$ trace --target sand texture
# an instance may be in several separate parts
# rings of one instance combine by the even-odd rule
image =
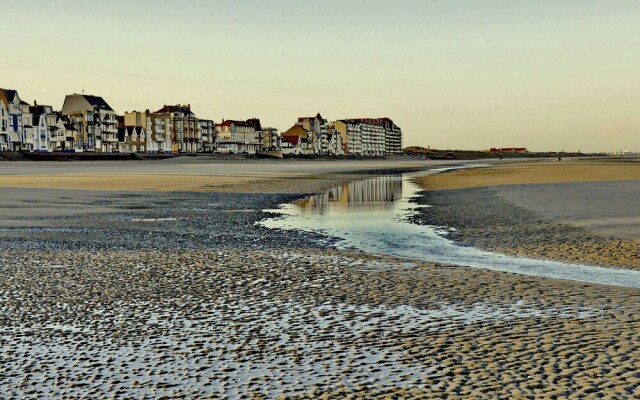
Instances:
[[[1,189],[0,199],[0,398],[108,398],[399,399],[506,399],[529,398],[567,399],[640,398],[640,290],[534,277],[493,271],[424,263],[331,248],[334,239],[315,233],[267,229],[255,223],[274,214],[263,211],[300,198],[300,194],[285,193],[292,181],[272,170],[271,190],[262,192],[204,191],[118,191],[38,188]],[[309,180],[308,190],[319,190],[330,181],[338,183],[346,177],[335,170],[315,174],[324,178]],[[78,173],[56,165],[57,173]],[[38,174],[42,171],[27,170],[16,174]],[[345,171],[358,176],[363,170]],[[117,166],[125,174],[129,167]]]
[[[432,225],[454,227],[451,238],[464,244],[512,255],[576,262],[615,268],[640,269],[640,192],[640,163],[598,160],[551,164],[547,162],[527,165],[514,165],[459,171],[438,175],[432,175],[416,180],[426,191],[418,202],[433,206],[416,217],[416,221]]]
[[[628,398],[640,395],[638,369],[640,361],[639,291],[578,284],[476,270],[424,265],[342,252],[293,248],[285,252],[224,250],[191,252],[115,251],[102,254],[80,251],[44,252],[36,255],[19,252],[0,252],[3,314],[0,335],[3,351],[0,366],[0,389],[5,396],[63,397],[112,395],[157,398],[161,396],[235,398],[244,395],[260,398],[312,398],[353,396],[357,398],[555,398],[594,398],[603,393],[612,398]]]
[[[439,190],[484,187],[492,187],[504,185],[549,183],[578,182],[619,181],[640,181],[640,161],[633,159],[626,160],[596,159],[574,160],[566,159],[561,162],[548,160],[531,163],[507,161],[485,168],[470,169],[444,174],[437,174],[417,179],[417,183],[427,190]]]

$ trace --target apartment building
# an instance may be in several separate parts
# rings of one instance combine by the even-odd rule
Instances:
[[[215,124],[213,120],[199,119],[201,142],[201,146],[199,151],[208,152],[215,152]]]
[[[138,144],[135,151],[141,152],[154,153],[158,152],[163,153],[167,153],[178,152],[179,147],[175,141],[175,137],[172,130],[172,126],[173,122],[169,113],[154,113],[147,110],[143,112],[136,111],[130,112],[125,112],[123,120],[123,128],[135,128],[135,133],[137,136]],[[140,143],[141,138],[140,133],[144,131],[144,144]],[[133,129],[129,129],[130,134],[133,134]],[[128,132],[122,132],[123,137]]]
[[[102,97],[82,94],[74,94],[66,96],[61,112],[78,131],[80,138],[75,145],[86,151],[105,152],[112,152],[116,150],[118,145],[118,126],[116,113]]]
[[[254,154],[259,150],[260,144],[259,131],[256,131],[256,127],[260,120],[253,119],[248,121],[232,120],[224,120],[220,123],[215,125],[216,137],[216,147],[215,151],[219,153],[236,154]]]
[[[398,154],[402,154],[402,133],[400,128],[389,118],[360,118],[356,119],[347,119],[335,121],[334,126],[335,130],[342,136],[343,143],[345,143],[345,154],[367,156],[381,156]]]
[[[262,151],[280,150],[280,137],[276,128],[270,127],[263,127],[259,134],[260,148],[261,152]]]
[[[155,113],[162,114],[170,117],[170,130],[173,140],[174,145],[172,150],[177,153],[184,152],[194,153],[202,150],[202,143],[200,131],[200,121],[191,110],[191,105],[166,105]]]

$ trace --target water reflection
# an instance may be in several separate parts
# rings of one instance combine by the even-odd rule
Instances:
[[[403,181],[401,176],[385,176],[363,181],[353,182],[335,187],[324,193],[300,200],[294,203],[303,214],[325,214],[328,212],[336,212],[345,211],[349,208],[356,207],[377,208],[393,208],[396,201],[402,199],[403,195]]]
[[[320,232],[338,239],[337,247],[354,247],[366,252],[386,254],[418,260],[510,272],[515,273],[628,287],[640,288],[640,271],[618,270],[512,257],[460,246],[443,236],[441,228],[412,224],[407,218],[419,211],[417,205],[410,200],[421,190],[411,180],[417,174],[406,174],[401,177],[388,176],[339,186],[325,193],[294,204],[286,204],[276,211],[280,216],[264,220],[259,223],[269,228]]]

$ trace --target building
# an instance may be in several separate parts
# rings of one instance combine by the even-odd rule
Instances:
[[[328,155],[332,155],[341,156],[345,154],[344,147],[344,143],[341,134],[334,128],[336,127],[332,125],[327,132],[326,142],[327,142],[326,146],[327,150],[326,150]]]
[[[316,154],[315,145],[313,138],[313,132],[306,128],[300,124],[296,124],[281,135],[281,149],[284,154],[307,155]]]
[[[26,105],[28,114],[28,104],[21,100],[17,91],[10,89],[0,89],[0,150],[11,151],[26,150],[25,145],[27,141],[24,125],[23,113]],[[27,115],[28,125],[31,123]]]
[[[199,122],[200,127],[201,145],[198,151],[207,152],[215,152],[215,125],[214,121],[210,120],[200,119]]]
[[[402,133],[400,128],[389,118],[360,118],[356,119],[349,119],[339,120],[334,123],[334,128],[342,137],[345,154],[365,156],[382,156],[400,154],[402,153]]]
[[[81,148],[86,151],[105,152],[112,152],[117,150],[118,146],[118,135],[117,116],[115,112],[103,98],[98,96],[79,94],[66,95],[63,107],[61,112],[78,131],[80,138],[76,143]]]
[[[38,105],[35,101],[34,104],[30,109],[32,132],[32,136],[30,143],[32,151],[45,152],[50,152],[64,150],[66,139],[64,132],[58,125],[60,115],[54,112],[52,106],[46,105]]]
[[[489,152],[494,153],[524,153],[528,152],[527,148],[490,148]]]
[[[361,136],[360,125],[352,120],[336,120],[333,125],[336,132],[341,136],[344,147],[344,154],[351,155],[362,155],[362,140]]]
[[[172,121],[170,113],[153,113],[148,110],[141,112],[136,111],[130,112],[125,112],[122,124],[124,128],[135,128],[137,136],[143,130],[145,142],[143,147],[140,142],[136,147],[138,152],[143,151],[149,153],[168,153],[177,152],[179,147],[175,141],[172,129]]]
[[[0,151],[5,151],[9,150],[9,144],[11,140],[10,128],[9,105],[4,99],[3,90],[0,89]]]
[[[174,145],[172,150],[177,153],[184,152],[193,153],[201,151],[200,121],[191,110],[190,105],[166,105],[155,113],[168,116],[170,120],[170,130]]]
[[[259,134],[260,150],[265,151],[280,150],[280,137],[276,128],[268,127],[263,127]]]
[[[300,117],[295,125],[301,126],[310,133],[310,141],[313,146],[314,154],[328,154],[328,125],[327,120],[322,117],[319,112],[315,117]]]
[[[148,152],[147,147],[148,139],[147,134],[144,128],[140,126],[124,126],[118,128],[118,152],[123,153],[135,153],[139,152],[144,153]]]
[[[224,120],[220,123],[215,125],[216,135],[216,147],[215,151],[219,153],[236,154],[256,154],[260,147],[259,131],[255,131],[260,121],[254,118],[246,121],[232,120]]]

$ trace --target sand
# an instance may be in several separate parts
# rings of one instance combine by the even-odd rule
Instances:
[[[634,160],[578,160],[566,162],[546,161],[528,164],[508,164],[427,176],[415,181],[427,190],[423,203],[437,206],[422,215],[422,222],[437,225],[453,226],[457,228],[454,238],[465,244],[507,254],[637,270],[640,269],[640,217],[640,164]]]
[[[0,164],[0,188],[33,188],[114,191],[187,191],[204,192],[208,191],[310,193],[324,190],[336,182],[344,182],[361,178],[365,174],[390,171],[418,170],[424,168],[450,165],[452,162],[415,160],[331,161],[230,161],[224,162],[186,158],[160,161],[76,162],[14,162]],[[470,162],[456,162],[460,165]]]
[[[542,160],[534,163],[507,161],[485,168],[469,169],[443,174],[437,174],[418,179],[415,181],[427,190],[440,190],[485,187],[492,187],[506,185],[575,182],[624,181],[640,181],[640,160],[632,159],[580,159],[576,160],[566,159],[561,162],[554,160]]]
[[[620,399],[638,396],[640,349],[639,291],[437,265],[413,264],[387,257],[373,257],[351,252],[298,248],[277,251],[220,249],[212,251],[113,251],[106,253],[56,251],[35,253],[0,252],[3,314],[0,324],[0,342],[4,348],[0,365],[0,392],[7,396],[63,397],[86,396],[237,398],[243,395],[261,398],[413,398],[594,398],[601,394]]]
[[[282,194],[306,181],[306,190],[319,190],[330,181],[337,182],[368,170],[300,167],[297,172],[322,178],[297,181],[275,167],[237,166],[246,175],[262,176],[266,170],[274,175],[263,180],[271,192],[243,193],[253,185],[238,184],[239,192],[209,191],[121,191],[32,188],[0,189],[0,398],[279,398],[294,399],[350,398],[354,399],[475,398],[500,399],[529,398],[636,398],[640,396],[640,294],[638,290],[540,278],[483,270],[423,263],[329,248],[327,238],[310,233],[267,230],[254,224],[269,214],[260,210],[300,197]],[[93,173],[146,174],[147,164],[81,166]],[[56,174],[78,174],[77,166],[51,165]],[[13,175],[45,175],[39,167],[27,166]],[[204,166],[187,167],[189,175]]]

